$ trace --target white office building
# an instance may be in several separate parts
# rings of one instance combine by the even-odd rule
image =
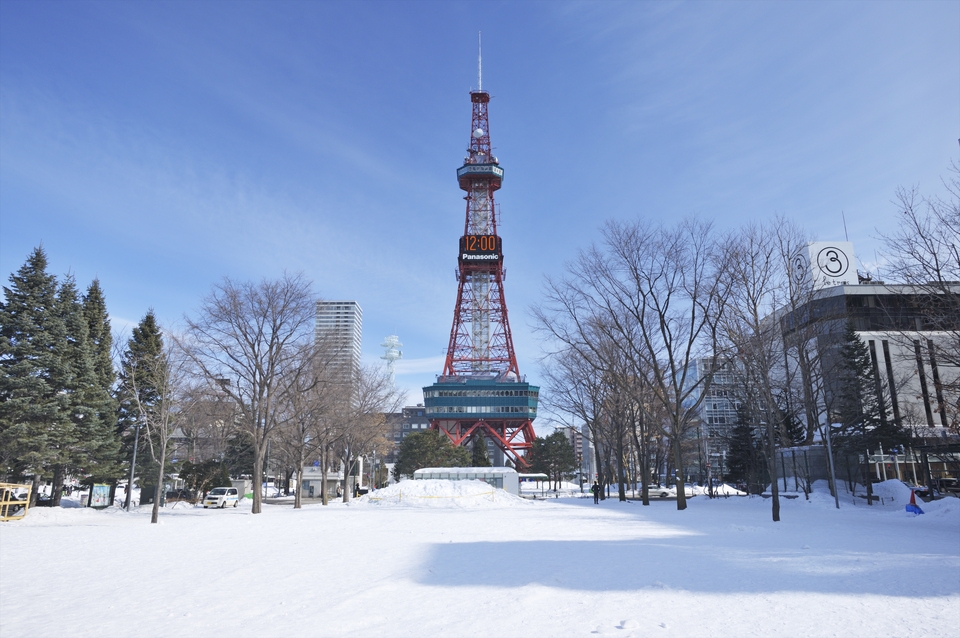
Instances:
[[[351,372],[359,367],[361,355],[362,331],[362,310],[356,301],[318,301],[316,307],[316,321],[315,336],[318,343],[322,342],[330,349],[334,368],[340,370],[346,379],[350,378]]]

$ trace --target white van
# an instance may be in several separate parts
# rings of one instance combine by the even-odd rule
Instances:
[[[203,502],[203,508],[211,507],[224,508],[229,505],[237,507],[239,502],[238,491],[236,487],[218,487],[213,489],[208,493]]]

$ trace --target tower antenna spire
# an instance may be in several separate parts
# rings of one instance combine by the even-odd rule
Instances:
[[[478,91],[482,91],[482,39],[481,41],[482,32],[478,31]]]

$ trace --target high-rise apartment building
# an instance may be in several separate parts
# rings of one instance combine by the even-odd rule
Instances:
[[[351,373],[359,367],[361,355],[362,327],[362,310],[356,301],[318,301],[316,307],[316,318],[315,337],[318,343],[322,342],[329,349],[332,359],[332,367],[349,380]]]

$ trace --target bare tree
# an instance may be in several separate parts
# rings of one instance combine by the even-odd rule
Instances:
[[[303,467],[310,458],[320,456],[327,457],[324,453],[336,437],[336,430],[333,424],[333,408],[336,403],[336,392],[339,387],[332,379],[334,351],[322,341],[318,341],[313,348],[303,350],[307,360],[292,368],[290,376],[285,381],[281,411],[281,422],[276,434],[276,441],[296,476],[295,509],[302,508]],[[326,504],[325,492],[327,467],[324,461],[322,471],[321,496]]]
[[[537,321],[536,330],[544,336],[551,349],[542,359],[542,373],[546,379],[548,391],[543,395],[544,403],[562,418],[566,414],[571,420],[570,425],[581,421],[586,427],[594,447],[595,461],[602,498],[606,498],[606,486],[613,473],[614,450],[620,460],[619,489],[621,500],[625,500],[622,466],[626,420],[621,406],[632,402],[631,397],[620,397],[619,379],[630,373],[622,365],[624,361],[619,348],[610,339],[608,331],[599,328],[604,319],[591,295],[592,290],[573,278],[554,280],[547,278],[544,303],[531,309]]]
[[[757,416],[766,424],[766,452],[771,484],[773,521],[780,521],[780,508],[775,451],[778,444],[787,438],[787,419],[791,417],[781,398],[789,395],[791,371],[785,365],[782,333],[778,322],[772,318],[778,309],[789,305],[791,295],[789,262],[804,240],[802,233],[786,219],[778,218],[768,224],[745,226],[731,242],[727,269],[730,285],[730,302],[722,323],[724,338],[729,342],[727,365],[742,381],[741,386],[748,391],[740,399],[751,406],[748,412]]]
[[[668,418],[663,432],[671,441],[677,474],[677,509],[686,509],[683,467],[682,442],[698,421],[699,408],[712,381],[716,366],[707,366],[700,375],[696,372],[697,360],[717,361],[721,346],[719,324],[726,307],[729,292],[724,275],[728,257],[723,244],[717,241],[710,225],[695,219],[687,219],[673,228],[638,222],[632,224],[608,223],[604,232],[606,253],[595,253],[590,275],[610,319],[611,337],[621,344],[636,369],[646,371],[651,396]]]
[[[601,457],[607,440],[605,429],[605,398],[609,389],[604,381],[603,371],[583,355],[583,351],[573,347],[567,347],[560,351],[553,353],[544,359],[541,374],[545,380],[546,392],[541,393],[541,402],[562,419],[569,419],[568,425],[582,424],[586,427],[589,440],[593,443],[598,480],[603,488],[606,480],[602,467]]]
[[[211,388],[208,383],[202,382],[189,388],[189,398],[179,420],[179,428],[184,440],[184,448],[175,452],[182,458],[188,458],[193,462],[199,462],[219,459],[223,459],[228,448],[230,436],[235,432],[233,405],[219,388]]]
[[[682,442],[698,421],[697,412],[712,379],[713,369],[708,367],[705,374],[696,374],[697,359],[716,360],[720,343],[719,323],[729,294],[723,275],[727,257],[724,245],[716,240],[709,224],[690,218],[671,228],[639,221],[632,223],[608,222],[604,228],[604,242],[584,252],[568,269],[568,276],[557,282],[548,282],[548,302],[537,311],[538,322],[563,343],[579,342],[594,355],[595,332],[602,333],[604,340],[615,345],[631,367],[633,377],[649,390],[650,399],[661,408],[668,421],[657,424],[671,443],[677,474],[677,509],[686,509]]]
[[[378,446],[382,449],[386,447],[386,436],[387,430],[386,413],[399,411],[405,399],[404,394],[396,388],[386,367],[357,366],[352,369],[352,381],[348,390],[338,396],[333,408],[333,419],[339,431],[336,450],[343,467],[344,481],[342,496],[343,502],[349,502],[348,477],[352,474],[360,457]]]
[[[125,376],[124,382],[136,408],[141,425],[145,430],[147,446],[152,461],[158,465],[151,518],[151,523],[158,523],[160,505],[163,494],[168,445],[178,426],[178,420],[188,402],[189,392],[187,385],[188,373],[188,360],[173,340],[165,345],[161,356],[149,358],[129,357],[128,362],[131,374]],[[149,385],[149,393],[142,391],[141,384]],[[149,394],[152,400],[147,403],[144,397]]]
[[[185,350],[209,382],[216,385],[233,400],[238,411],[238,427],[251,437],[254,456],[253,481],[258,487],[262,483],[267,444],[279,421],[283,394],[289,387],[287,380],[305,361],[304,352],[312,343],[315,302],[310,283],[300,274],[285,274],[279,279],[258,282],[235,282],[227,278],[214,286],[210,294],[204,299],[195,319],[186,318],[188,330],[182,342]],[[261,513],[262,494],[259,488],[253,491],[252,513]]]
[[[960,262],[960,168],[955,163],[951,168],[951,177],[944,181],[947,197],[930,197],[921,195],[917,187],[897,189],[895,203],[901,211],[897,229],[891,234],[880,234],[892,262],[886,266],[887,273],[901,282],[912,285],[916,292],[915,300],[920,306],[925,329],[939,334],[928,341],[930,356],[935,358],[943,370],[960,370]],[[938,412],[955,433],[960,434],[960,374],[944,374],[933,380]],[[900,335],[907,352],[913,353],[916,332],[906,330]]]
[[[941,292],[949,292],[948,284],[960,281],[960,167],[953,165],[951,178],[944,183],[949,197],[926,197],[919,194],[918,188],[899,188],[896,192],[896,204],[900,210],[899,226],[892,234],[880,234],[893,261],[885,267],[888,272],[903,282],[928,287]]]

